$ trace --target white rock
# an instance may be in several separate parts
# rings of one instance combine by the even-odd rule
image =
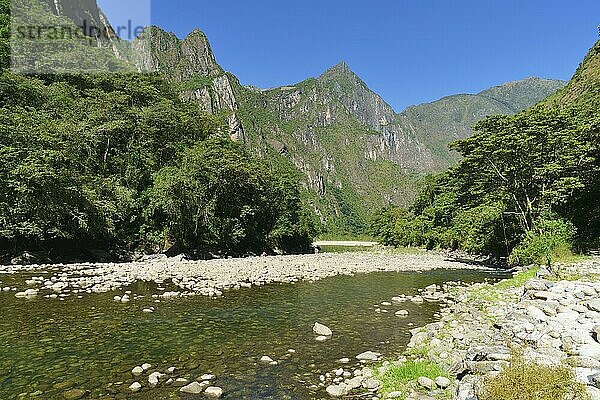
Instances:
[[[260,362],[266,363],[270,363],[274,361],[271,357],[264,355],[266,356],[261,357]]]
[[[223,392],[223,389],[219,387],[212,386],[207,388],[206,388],[205,392],[204,392],[206,396],[218,398],[222,396]]]
[[[439,388],[444,389],[448,388],[451,384],[451,382],[448,378],[444,377],[438,377],[435,379],[435,383]]]
[[[332,330],[328,327],[324,325],[317,322],[316,322],[314,326],[313,327],[313,332],[318,335],[321,336],[332,336],[333,334]]]
[[[133,368],[131,372],[132,372],[133,375],[137,376],[141,375],[144,371],[143,367],[137,366]]]
[[[381,354],[370,351],[367,351],[356,356],[356,359],[360,361],[378,361]]]
[[[184,393],[193,394],[200,394],[202,393],[204,388],[200,383],[196,382],[193,382],[189,384],[180,388],[179,391]]]
[[[145,371],[149,370],[152,366],[152,365],[148,363],[145,363],[141,365],[141,368]]]
[[[330,396],[335,397],[341,397],[347,395],[349,392],[347,385],[343,383],[338,384],[340,385],[331,385],[326,388],[326,391]]]
[[[547,321],[548,317],[547,316],[543,311],[538,308],[534,306],[529,306],[528,305],[527,310],[528,315],[534,318],[543,322]]]
[[[158,385],[160,378],[162,378],[164,375],[159,372],[154,372],[148,376],[148,381],[151,386],[154,386]]]
[[[135,393],[141,390],[142,386],[139,382],[133,382],[129,387],[130,391]]]

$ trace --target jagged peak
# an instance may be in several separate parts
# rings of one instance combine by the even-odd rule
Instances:
[[[188,34],[184,40],[191,39],[201,39],[207,42],[208,42],[208,38],[206,34],[201,30],[199,28],[195,28]]]
[[[347,62],[343,61],[326,70],[321,76],[321,78],[334,77],[340,77],[338,76],[358,78],[358,77],[350,68]]]

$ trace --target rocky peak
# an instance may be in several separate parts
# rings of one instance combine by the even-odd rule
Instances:
[[[347,63],[342,61],[326,71],[318,78],[318,81],[328,95],[335,97],[338,101],[342,103],[348,112],[356,117],[362,122],[371,128],[378,131],[382,130],[394,120],[395,113],[391,106],[384,101],[381,97],[369,89],[366,83],[356,74],[351,70]]]
[[[173,33],[167,32],[157,27],[149,27],[137,38],[133,42],[134,62],[140,72],[160,72],[164,73],[176,82],[181,82],[198,76],[213,77],[220,75],[224,72],[217,63],[207,38],[205,34],[197,29],[192,32],[183,40],[178,39]]]
[[[358,76],[351,70],[349,66],[345,61],[341,61],[341,62],[330,68],[323,73],[320,78],[328,78],[343,77],[358,78]]]

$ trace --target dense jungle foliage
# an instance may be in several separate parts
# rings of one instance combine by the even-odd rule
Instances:
[[[0,9],[0,256],[10,257],[23,251],[44,251],[55,257],[68,254],[80,254],[88,249],[141,249],[152,252],[171,250],[191,253],[227,255],[278,249],[290,252],[305,251],[310,247],[312,230],[307,213],[302,206],[297,180],[278,171],[248,153],[243,146],[232,142],[222,121],[218,118],[201,113],[195,105],[182,102],[175,89],[159,76],[131,73],[23,76],[9,71],[8,25],[10,0],[1,0]]]
[[[600,41],[592,49],[568,86],[538,105],[515,116],[492,116],[478,123],[475,128],[477,132],[474,136],[450,145],[463,157],[458,165],[443,174],[428,177],[423,184],[423,189],[409,210],[389,206],[375,217],[372,225],[373,233],[385,244],[399,246],[417,246],[462,250],[473,253],[507,257],[513,264],[549,263],[574,251],[583,251],[600,246]]]

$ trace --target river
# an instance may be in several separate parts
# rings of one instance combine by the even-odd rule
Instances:
[[[131,372],[133,367],[146,363],[152,364],[151,371],[166,372],[171,366],[177,369],[167,377],[193,379],[208,373],[216,375],[211,384],[224,388],[224,399],[315,399],[328,397],[319,383],[320,374],[342,366],[337,360],[347,357],[353,361],[344,368],[353,370],[356,355],[367,350],[378,352],[389,358],[401,353],[410,338],[409,330],[433,321],[440,305],[436,303],[415,304],[410,302],[381,307],[381,303],[399,295],[414,295],[425,286],[451,281],[476,282],[499,277],[489,272],[469,270],[437,270],[425,272],[377,273],[330,277],[314,283],[277,284],[227,291],[223,297],[213,299],[201,296],[157,301],[150,295],[160,292],[155,283],[137,282],[123,289],[138,295],[135,301],[123,303],[113,301],[113,296],[122,292],[91,294],[81,298],[70,296],[62,301],[39,296],[32,299],[15,298],[14,292],[0,292],[0,399],[63,399],[64,392],[74,388],[85,390],[88,399],[186,399],[199,398],[179,393],[177,386],[161,384],[150,389],[146,376],[134,377]],[[331,339],[323,343],[316,341],[311,328],[316,320],[328,326],[335,332]],[[40,273],[19,273],[0,277],[3,286],[22,285],[25,280]],[[139,393],[132,394],[127,387],[136,380],[144,386]],[[279,364],[271,365],[258,361],[266,354]],[[393,314],[400,309],[409,310],[409,316],[401,319]],[[153,313],[143,312],[151,307],[155,307]],[[388,311],[377,314],[376,307]],[[166,282],[163,289],[170,290]]]

